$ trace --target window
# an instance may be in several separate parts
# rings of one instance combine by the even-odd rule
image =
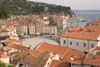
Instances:
[[[84,43],[84,47],[86,47],[86,43]]]
[[[66,44],[66,41],[64,39],[64,44]]]
[[[77,45],[78,47],[78,43],[77,41]]]
[[[94,48],[94,45],[92,43],[91,48]]]
[[[70,45],[72,45],[72,42],[70,42]]]
[[[81,57],[81,55],[78,56]]]

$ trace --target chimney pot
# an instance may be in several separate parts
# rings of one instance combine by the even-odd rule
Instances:
[[[85,58],[88,58],[88,51],[85,51]]]

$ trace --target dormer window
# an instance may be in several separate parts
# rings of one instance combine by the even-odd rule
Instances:
[[[53,62],[54,65],[56,62]]]
[[[78,56],[81,57],[81,55]]]
[[[74,57],[74,55],[70,56],[73,57]]]
[[[93,57],[92,60],[95,60],[95,57]]]

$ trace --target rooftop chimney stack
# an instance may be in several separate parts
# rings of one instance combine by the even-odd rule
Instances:
[[[85,51],[85,58],[88,58],[88,51]]]

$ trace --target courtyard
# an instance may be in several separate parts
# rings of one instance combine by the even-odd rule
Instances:
[[[28,38],[24,39],[21,41],[22,45],[29,47],[30,47],[31,44],[31,50],[32,50],[40,43],[44,43],[44,42],[55,45],[60,45],[54,40],[49,38],[41,37],[35,37],[31,38]]]

